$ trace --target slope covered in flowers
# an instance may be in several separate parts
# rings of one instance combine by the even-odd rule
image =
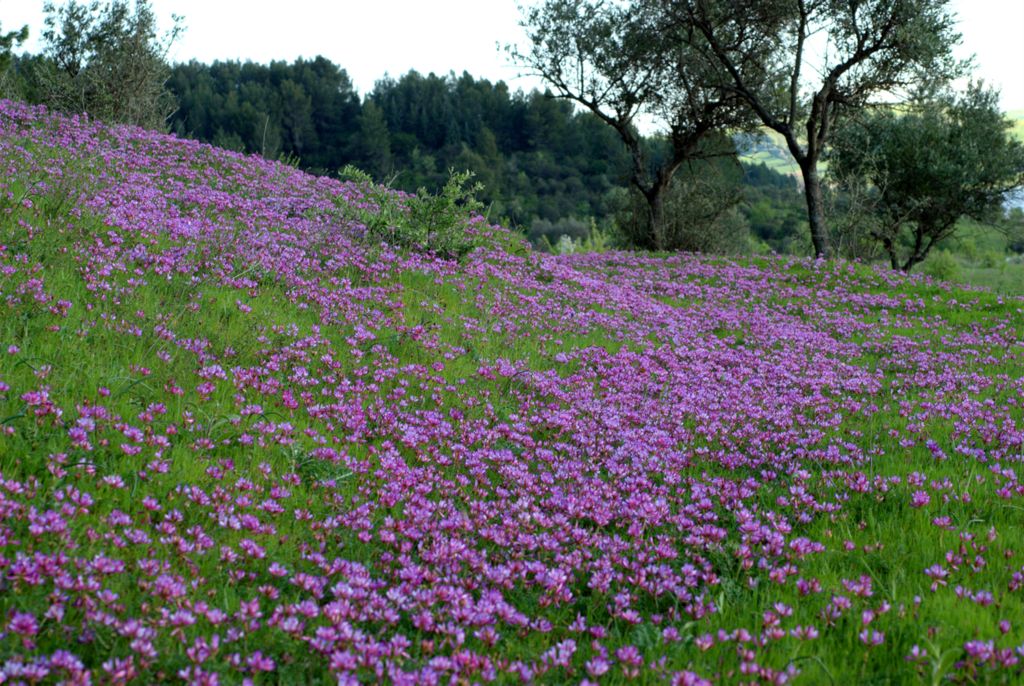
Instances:
[[[132,683],[590,682],[706,683],[1015,681],[1024,666],[1024,487],[1021,481],[1024,304],[841,263],[771,260],[748,264],[685,256],[533,254],[478,218],[465,227],[488,243],[459,263],[369,244],[351,208],[372,209],[360,188],[190,142],[1,102],[0,112],[0,682]]]

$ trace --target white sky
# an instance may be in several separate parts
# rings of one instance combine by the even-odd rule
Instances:
[[[397,77],[412,69],[440,74],[470,72],[474,77],[506,81],[512,89],[542,87],[538,80],[521,76],[500,46],[525,41],[516,0],[288,0],[282,3],[264,3],[274,9],[260,10],[261,3],[250,0],[150,0],[159,19],[168,24],[171,13],[185,16],[186,31],[170,56],[175,61],[229,59],[252,60],[258,62],[322,55],[346,70],[360,94],[367,94],[385,73]],[[961,57],[976,54],[976,76],[1001,89],[1004,110],[1024,109],[1024,0],[952,0],[951,5],[960,17],[963,42],[957,54]],[[42,0],[0,0],[0,25],[6,31],[28,24],[33,35],[25,48],[36,52],[42,27]]]

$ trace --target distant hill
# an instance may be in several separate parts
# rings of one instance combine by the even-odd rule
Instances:
[[[742,136],[737,139],[737,146],[741,153],[741,160],[745,163],[753,164],[762,163],[779,173],[800,177],[799,168],[788,152],[784,139],[781,134],[764,128],[757,136]],[[1024,109],[1007,111],[1005,116],[1014,122],[1014,126],[1010,133],[1019,140],[1024,141]]]
[[[776,172],[796,177],[800,176],[799,168],[787,149],[783,135],[763,128],[759,135],[748,135],[740,136],[737,140],[737,147],[741,154],[741,161],[747,164],[763,163]]]
[[[1006,112],[1006,117],[1014,121],[1014,127],[1012,130],[1012,134],[1019,140],[1024,141],[1024,109],[1019,109]]]

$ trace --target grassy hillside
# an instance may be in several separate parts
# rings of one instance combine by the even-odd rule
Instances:
[[[777,172],[800,178],[800,172],[799,167],[793,159],[787,148],[785,140],[781,134],[765,128],[760,131],[758,139],[750,139],[745,143],[746,147],[739,159],[745,164],[764,164]]]
[[[788,151],[784,139],[780,133],[763,128],[760,133],[762,137],[761,141],[752,142],[741,158],[744,163],[762,163],[779,172],[797,177],[800,176],[799,168]],[[1015,123],[1010,133],[1024,142],[1024,110],[1014,110],[1006,113],[1006,117]]]
[[[369,240],[382,191],[309,176],[284,166],[134,129],[113,129],[2,101],[0,113],[0,527],[0,671],[12,682],[127,683],[262,683],[451,682],[826,683],[1015,682],[1024,645],[1024,487],[1018,474],[1024,446],[1024,302],[850,264],[771,259],[750,262],[618,253],[558,257],[527,252],[502,230],[473,219],[465,227],[482,245],[459,263]]]

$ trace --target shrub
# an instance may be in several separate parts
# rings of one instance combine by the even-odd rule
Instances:
[[[603,253],[615,247],[615,238],[611,232],[604,230],[597,226],[595,221],[591,220],[590,228],[582,237],[574,238],[568,234],[561,234],[556,242],[552,243],[547,235],[543,235],[540,247],[547,252],[560,255],[579,253]]]
[[[374,243],[383,242],[393,247],[432,253],[448,258],[459,260],[481,244],[481,238],[473,231],[472,224],[479,221],[483,205],[474,197],[483,187],[478,183],[469,185],[474,173],[450,171],[449,179],[437,195],[432,195],[422,187],[415,196],[407,196],[375,183],[368,174],[350,165],[341,170],[342,178],[358,184],[373,207],[341,207],[343,211],[356,213],[349,218],[365,226],[365,237]]]
[[[126,0],[114,0],[103,5],[97,0],[88,3],[71,0],[60,6],[50,2],[44,3],[45,29],[42,34],[46,60],[34,64],[32,76],[33,86],[46,106],[70,112],[84,112],[108,122],[130,124],[161,130],[166,129],[166,119],[178,108],[175,98],[165,85],[171,71],[166,56],[183,31],[182,18],[175,16],[170,30],[162,34],[158,32],[156,18],[148,2],[139,0],[131,7]]]
[[[4,33],[0,30],[0,86],[6,86],[6,75],[12,61],[12,53],[15,46],[19,46],[27,40],[28,36],[28,27],[24,26],[19,30]]]
[[[1004,255],[994,250],[987,250],[980,255],[980,265],[985,268],[993,268],[1004,267],[1006,262]]]
[[[935,279],[950,281],[956,280],[960,275],[960,267],[959,263],[953,254],[947,250],[941,250],[936,252],[925,261],[924,266],[924,272]]]
[[[968,237],[961,239],[957,252],[969,263],[977,263],[980,257],[980,252],[976,242],[973,238]]]
[[[664,198],[663,232],[662,243],[666,250],[721,254],[747,253],[750,249],[748,224],[745,218],[737,209],[727,180],[718,177],[711,167],[707,166],[707,178],[681,175],[673,181]],[[654,249],[648,238],[652,235],[646,201],[635,189],[621,189],[613,198],[616,227],[625,244],[639,248]]]

